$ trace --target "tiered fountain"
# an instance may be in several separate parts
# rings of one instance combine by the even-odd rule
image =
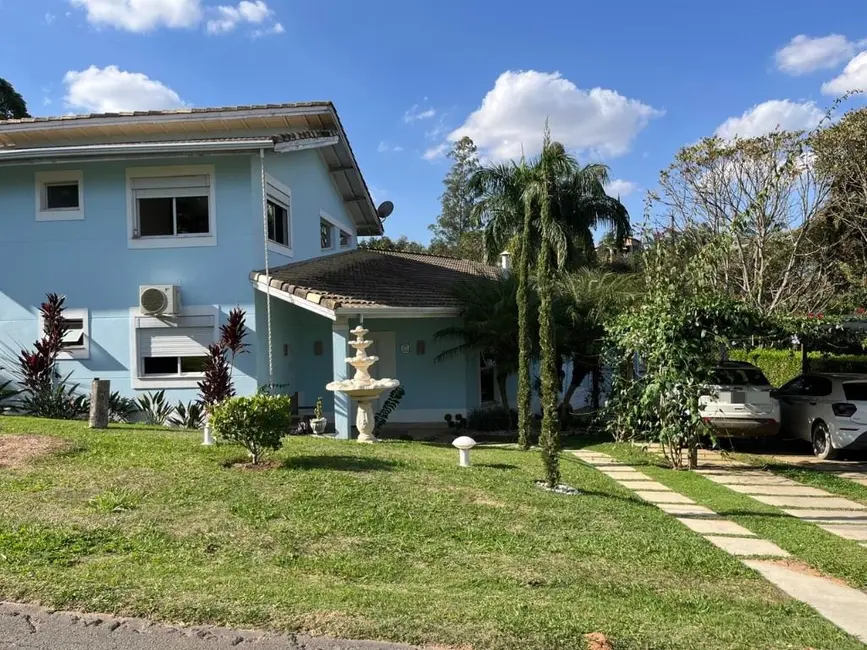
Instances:
[[[358,403],[356,426],[359,432],[358,442],[373,443],[379,440],[373,435],[374,425],[373,404],[384,391],[395,388],[401,384],[398,380],[389,378],[375,379],[370,376],[368,369],[379,360],[377,356],[368,356],[366,350],[373,342],[364,338],[369,331],[360,325],[349,332],[356,337],[356,341],[350,341],[349,345],[356,350],[356,355],[345,360],[356,369],[352,379],[333,382],[326,385],[326,389],[333,392],[342,392]]]

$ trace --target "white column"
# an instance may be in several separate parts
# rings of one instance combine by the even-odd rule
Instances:
[[[341,381],[349,378],[348,365],[345,360],[349,354],[348,342],[350,338],[348,318],[338,318],[332,325],[333,381]],[[352,406],[351,401],[346,393],[335,391],[333,395],[334,401],[334,422],[337,439],[351,439],[351,426]]]

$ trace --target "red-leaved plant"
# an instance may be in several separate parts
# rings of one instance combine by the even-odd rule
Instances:
[[[200,400],[207,410],[235,395],[232,373],[237,356],[247,351],[248,346],[244,341],[248,333],[245,320],[246,312],[238,307],[229,312],[226,324],[220,327],[221,337],[219,342],[209,346],[208,355],[204,364],[204,378],[198,385],[201,392]]]
[[[22,383],[25,389],[31,391],[50,390],[53,386],[57,376],[56,367],[57,358],[61,350],[63,338],[68,330],[68,326],[63,316],[65,297],[54,293],[49,293],[40,307],[43,323],[43,337],[35,342],[33,351],[21,350],[18,356],[18,361]]]

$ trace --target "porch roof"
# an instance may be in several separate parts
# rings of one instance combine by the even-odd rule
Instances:
[[[333,312],[372,309],[388,310],[425,309],[452,310],[456,313],[460,305],[452,294],[452,287],[460,282],[481,277],[496,278],[501,270],[495,267],[476,262],[432,255],[391,251],[354,250],[291,264],[270,270],[270,276],[263,271],[254,271],[250,276],[252,282],[266,285]]]

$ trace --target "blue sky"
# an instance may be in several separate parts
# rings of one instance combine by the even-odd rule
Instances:
[[[428,241],[427,225],[434,221],[448,161],[438,154],[455,138],[468,133],[491,161],[538,148],[544,119],[549,116],[554,137],[568,145],[582,161],[604,161],[636,223],[642,220],[643,196],[679,147],[711,134],[750,136],[776,128],[811,128],[840,91],[867,87],[867,14],[862,1],[840,0],[833,11],[817,10],[816,3],[798,0],[731,0],[710,11],[708,3],[678,1],[595,3],[558,0],[527,2],[476,0],[336,0],[325,3],[259,0],[0,0],[4,40],[0,71],[25,96],[34,115],[110,110],[334,100],[376,201],[393,200],[397,209],[387,223],[387,234]]]

